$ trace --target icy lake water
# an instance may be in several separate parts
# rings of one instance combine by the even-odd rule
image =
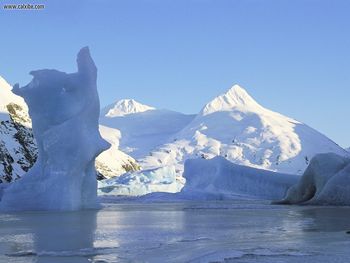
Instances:
[[[117,203],[105,202],[102,210],[64,213],[34,212],[27,212],[7,214],[0,214],[0,262],[46,262],[50,263],[117,262],[286,262],[350,262],[350,234],[345,233],[350,229],[350,208],[293,206],[272,206],[263,201],[229,201],[193,203],[141,203],[126,201]]]

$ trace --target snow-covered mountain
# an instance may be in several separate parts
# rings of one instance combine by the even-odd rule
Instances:
[[[23,99],[15,95],[11,91],[12,87],[0,76],[0,163],[0,183],[5,182],[9,182],[17,178],[27,172],[34,163],[36,161],[37,155],[36,143],[33,136],[31,128],[31,121],[28,115],[28,109]]]
[[[350,147],[348,148],[344,149],[349,152],[350,152]]]
[[[142,104],[132,99],[123,99],[102,109],[101,113],[103,116],[110,117],[115,117],[124,116],[130,114],[145,112],[151,110],[152,110],[156,109],[152,107],[147,105]]]
[[[167,142],[170,137],[182,129],[194,119],[195,115],[188,115],[168,110],[160,110],[137,102],[132,99],[132,105],[137,106],[128,110],[129,114],[112,114],[112,112],[119,112],[123,109],[119,105],[124,105],[126,100],[121,100],[113,104],[108,106],[101,110],[100,124],[117,129],[121,131],[120,146],[121,150],[129,154],[135,158],[142,158],[155,148]]]
[[[225,93],[215,98],[203,107],[199,114],[185,127],[174,135],[164,144],[153,151],[141,160],[141,165],[146,168],[150,168],[168,165],[176,165],[181,172],[184,160],[197,157],[210,158],[217,156],[221,156],[237,164],[286,173],[297,174],[302,174],[312,157],[318,153],[332,152],[342,155],[348,155],[346,151],[328,138],[305,124],[267,109],[257,103],[242,87],[235,85]]]
[[[37,150],[36,143],[34,139],[31,127],[31,121],[28,113],[28,109],[23,99],[12,92],[12,87],[0,76],[0,160],[2,165],[0,165],[0,182],[9,182],[21,176],[28,171],[31,166],[35,163],[37,156]],[[102,126],[100,126],[100,131],[103,137],[112,145],[111,148],[101,154],[96,160],[96,168],[99,173],[99,179],[108,178],[122,174],[126,172],[139,170],[140,168],[135,159],[122,152],[118,149],[119,145],[120,132],[118,130]]]

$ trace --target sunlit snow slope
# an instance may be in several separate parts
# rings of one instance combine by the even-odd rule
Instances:
[[[113,104],[108,106],[101,110],[100,124],[120,130],[121,134],[120,143],[120,149],[137,159],[142,158],[150,153],[155,148],[167,142],[172,135],[178,132],[194,119],[194,115],[188,115],[168,110],[155,109],[155,108],[139,103],[133,100],[121,100]]]

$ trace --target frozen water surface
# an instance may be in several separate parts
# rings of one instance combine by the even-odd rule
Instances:
[[[238,201],[155,203],[123,200],[110,198],[103,200],[103,209],[96,211],[56,212],[34,212],[4,213],[0,214],[0,262],[70,262],[184,262],[348,262],[350,255],[350,235],[346,233],[350,228],[350,208],[342,207],[280,206],[273,206],[264,201]]]

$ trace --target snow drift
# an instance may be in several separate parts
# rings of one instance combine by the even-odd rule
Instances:
[[[305,204],[328,205],[350,205],[350,159],[333,153],[329,153],[327,154],[320,154],[316,156],[311,160],[310,164],[297,184],[293,186],[289,189],[285,198],[276,204]]]
[[[96,84],[97,74],[97,69],[90,55],[88,47],[80,50],[77,58],[78,72],[69,74],[55,70],[40,70],[29,73],[35,78],[26,86],[20,89],[17,83],[12,91],[23,98],[29,107],[29,113],[32,120],[33,130],[38,146],[38,158],[35,164],[26,175],[3,190],[0,205],[0,209],[11,210],[73,210],[96,207],[97,203],[97,190],[96,171],[94,165],[96,156],[109,147],[108,143],[101,138],[98,128],[98,122],[100,107]]]
[[[184,176],[186,180],[186,183],[180,194],[183,197],[187,197],[190,199],[225,199],[234,198],[238,196],[258,198],[273,200],[279,199],[285,195],[289,187],[296,183],[299,177],[295,175],[283,174],[234,164],[222,157],[217,157],[207,160],[199,158],[197,159],[190,159],[185,162]]]

